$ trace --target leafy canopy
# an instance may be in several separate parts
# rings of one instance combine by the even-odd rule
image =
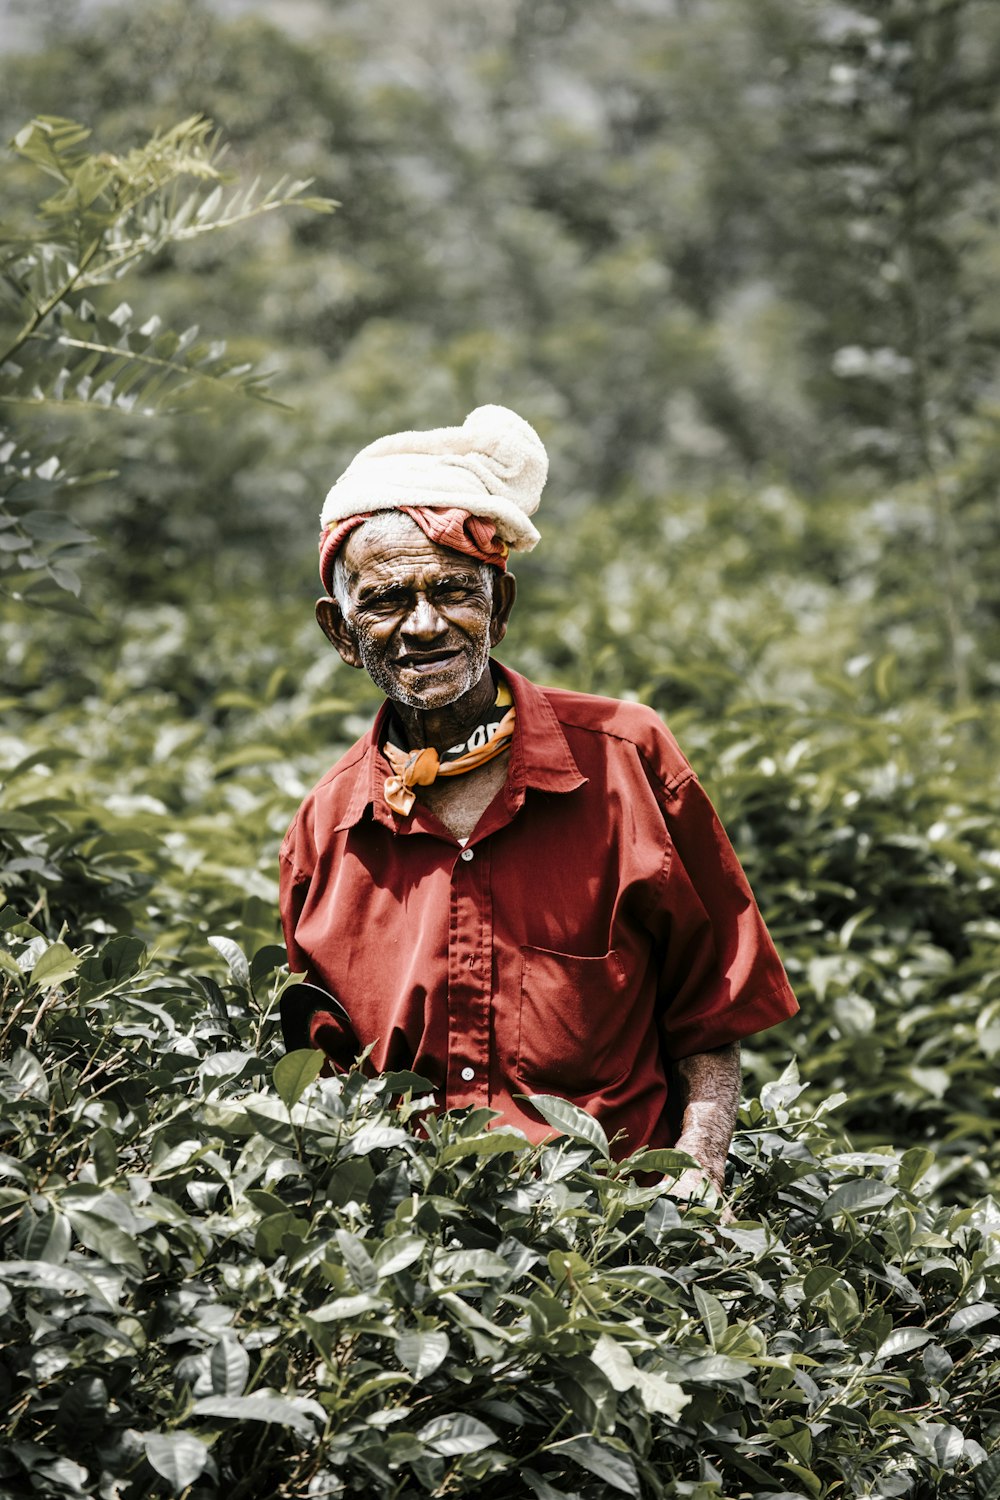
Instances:
[[[104,290],[167,249],[290,207],[328,213],[332,201],[307,195],[308,182],[281,179],[272,186],[232,184],[221,167],[221,145],[208,120],[192,116],[123,155],[92,151],[87,128],[59,117],[42,116],[16,134],[13,149],[40,174],[59,183],[57,191],[37,200],[33,221],[0,229],[0,581],[16,598],[52,602],[53,589],[79,594],[79,577],[70,565],[89,537],[60,512],[59,501],[68,487],[108,477],[71,470],[63,450],[34,451],[13,425],[19,413],[36,408],[94,407],[149,414],[204,401],[207,390],[267,400],[266,377],[228,354],[224,341],[202,338],[196,325],[177,333],[154,314],[139,319],[127,301],[113,302]]]

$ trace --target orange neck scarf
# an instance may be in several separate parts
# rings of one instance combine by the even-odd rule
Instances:
[[[392,810],[403,816],[408,816],[417,797],[412,787],[430,785],[440,776],[456,776],[473,770],[495,758],[507,748],[514,734],[516,712],[506,685],[501,683],[498,687],[494,710],[507,710],[498,718],[492,718],[475,726],[465,742],[440,753],[432,746],[405,752],[387,741],[383,752],[395,773],[384,781],[384,799]]]

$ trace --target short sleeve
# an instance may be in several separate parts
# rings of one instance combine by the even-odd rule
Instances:
[[[796,1013],[799,1007],[737,856],[707,795],[693,774],[666,794],[663,806],[669,841],[665,888],[664,956],[659,981],[659,1022],[666,1052],[675,1059],[727,1045],[775,1025]]]
[[[285,941],[288,964],[293,973],[306,973],[308,968],[308,961],[299,949],[295,939],[296,927],[309,891],[311,877],[309,872],[312,862],[309,849],[301,846],[305,844],[301,819],[297,818],[290,827],[281,845],[279,856],[279,910]]]

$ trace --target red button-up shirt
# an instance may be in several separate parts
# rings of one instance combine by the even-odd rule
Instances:
[[[404,818],[385,806],[382,783],[391,770],[381,751],[391,706],[306,797],[281,847],[281,909],[290,966],[341,999],[379,1071],[410,1068],[433,1083],[440,1108],[487,1105],[536,1141],[550,1131],[523,1096],[550,1092],[570,1099],[599,1118],[619,1153],[673,1142],[667,1103],[668,1061],[722,1046],[776,1024],[797,1011],[795,999],[741,868],[710,802],[670,733],[652,711],[640,705],[539,686],[503,667],[518,712],[506,781],[464,847],[420,802]]]

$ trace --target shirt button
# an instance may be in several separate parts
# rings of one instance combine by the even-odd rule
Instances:
[[[474,856],[474,851],[470,848],[464,848],[462,851],[460,856],[463,861],[468,862],[472,860]]]
[[[461,1069],[461,1077],[463,1081],[470,1082],[475,1078],[475,1070],[471,1067],[467,1066]]]

